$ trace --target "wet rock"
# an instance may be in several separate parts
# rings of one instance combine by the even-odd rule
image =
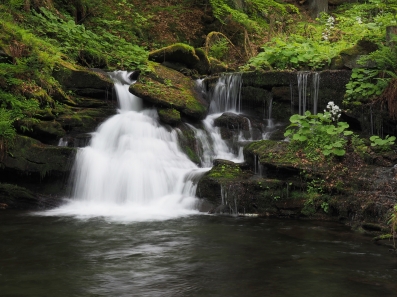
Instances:
[[[56,145],[59,139],[63,137],[66,133],[59,122],[55,121],[35,121],[31,123],[26,123],[22,120],[17,123],[17,127],[21,134],[29,136],[42,142],[43,143]],[[26,127],[27,124],[29,128],[26,130],[21,130],[21,126]]]
[[[181,43],[177,43],[151,52],[149,55],[149,60],[154,61],[159,63],[168,62],[175,62],[186,65],[189,68],[193,68],[196,64],[200,62],[200,58],[197,56],[194,48],[186,44]]]
[[[78,95],[91,98],[102,99],[111,98],[112,94],[113,83],[106,73],[87,69],[83,68],[77,68],[65,62],[64,64],[58,66],[58,67],[53,73],[54,78],[58,80],[62,87],[66,92],[71,92]]]
[[[1,169],[0,170],[0,175],[2,182],[13,184],[26,188],[34,193],[62,195],[65,189],[66,180],[70,173],[71,167],[71,163],[75,155],[75,149],[66,147],[61,147],[46,145],[30,137],[17,135],[12,144],[8,145],[7,152],[2,154],[0,160]]]
[[[229,112],[225,112],[219,117],[214,120],[214,125],[218,127],[224,127],[233,130],[241,130],[248,131],[249,129],[249,122],[248,118],[242,115],[237,114]]]
[[[180,112],[174,109],[159,109],[158,112],[159,117],[160,121],[164,123],[169,125],[174,126],[180,123],[181,121]]]
[[[201,93],[196,89],[194,81],[186,77],[182,74],[174,70],[165,67],[159,64],[155,63],[152,66],[152,72],[147,74],[142,74],[138,82],[130,86],[130,92],[135,95],[143,99],[145,102],[158,108],[169,108],[174,109],[180,112],[182,116],[197,120],[204,119],[207,113],[208,104],[203,98]]]

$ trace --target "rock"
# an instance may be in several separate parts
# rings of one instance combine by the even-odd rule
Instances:
[[[356,45],[348,49],[341,51],[339,55],[335,57],[331,61],[331,66],[333,69],[345,67],[350,69],[357,68],[376,68],[377,64],[373,61],[367,61],[363,63],[359,63],[359,60],[370,53],[375,51],[379,48],[376,44],[370,41],[363,39],[358,41]]]
[[[53,199],[46,199],[37,195],[25,188],[16,185],[4,183],[0,183],[0,209],[11,209],[28,210],[46,207],[50,206],[54,206],[58,203]]]
[[[216,59],[211,57],[209,60],[210,64],[210,74],[214,74],[228,72],[232,72],[233,70],[234,69],[229,69],[227,65]]]
[[[66,179],[69,175],[71,168],[71,162],[75,155],[75,149],[71,148],[46,145],[36,140],[26,136],[21,136],[17,135],[12,144],[8,146],[7,153],[3,154],[0,163],[1,167],[0,171],[1,181],[9,183],[16,183],[20,186],[26,187],[30,190],[34,190],[38,192],[45,192],[47,186],[56,188],[59,186],[54,184],[60,182],[63,186]],[[61,193],[60,189],[51,193]]]
[[[159,109],[158,112],[159,117],[161,122],[162,122],[165,124],[170,124],[168,125],[174,126],[180,123],[181,121],[180,112],[174,109]]]
[[[229,112],[225,112],[219,117],[214,120],[214,125],[218,127],[225,127],[232,130],[241,130],[248,131],[249,129],[249,121],[245,116]]]
[[[65,62],[61,65],[58,65],[57,70],[54,70],[53,74],[54,78],[58,80],[64,90],[73,92],[75,94],[91,98],[102,99],[111,98],[112,94],[113,83],[109,77],[103,72],[95,71],[83,68],[77,68]]]
[[[175,62],[180,63],[185,65],[189,68],[193,68],[201,59],[197,56],[194,48],[186,44],[181,43],[178,43],[153,51],[149,53],[149,60],[154,61],[158,63],[169,62]]]
[[[46,144],[51,144],[56,145],[59,139],[63,137],[66,133],[59,122],[55,121],[40,121],[40,120],[29,123],[27,123],[23,120],[17,122],[17,127],[20,133],[29,136],[38,140]],[[22,127],[26,127],[30,127],[26,130],[22,130]]]
[[[138,82],[130,86],[130,92],[135,95],[141,98],[146,102],[158,108],[171,108],[180,112],[182,116],[185,116],[195,120],[199,120],[204,119],[207,113],[208,104],[203,98],[201,93],[196,89],[195,82],[176,71],[165,67],[156,63],[151,64],[152,73],[142,74]]]

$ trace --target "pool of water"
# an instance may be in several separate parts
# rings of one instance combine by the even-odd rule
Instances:
[[[336,223],[287,220],[276,220],[261,218],[240,218],[203,215],[195,215],[171,220],[129,223],[110,222],[105,219],[92,219],[84,220],[68,217],[37,216],[24,212],[3,212],[0,216],[0,296],[157,296],[268,296],[315,297],[338,296],[397,296],[397,259],[386,248],[373,244],[370,240],[352,232],[347,228]]]

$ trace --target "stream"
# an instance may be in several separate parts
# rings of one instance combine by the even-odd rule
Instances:
[[[9,211],[0,216],[0,292],[1,297],[16,296],[178,296],[253,296],[334,297],[397,296],[397,258],[384,247],[373,244],[369,239],[350,231],[347,227],[335,223],[214,216],[200,214],[162,221],[130,222],[113,222],[100,217],[83,220],[70,217],[43,216],[30,213]]]

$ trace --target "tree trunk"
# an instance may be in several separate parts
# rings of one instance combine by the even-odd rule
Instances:
[[[328,12],[328,0],[308,0],[309,7],[311,14],[312,17],[317,17],[319,16],[321,12]]]

